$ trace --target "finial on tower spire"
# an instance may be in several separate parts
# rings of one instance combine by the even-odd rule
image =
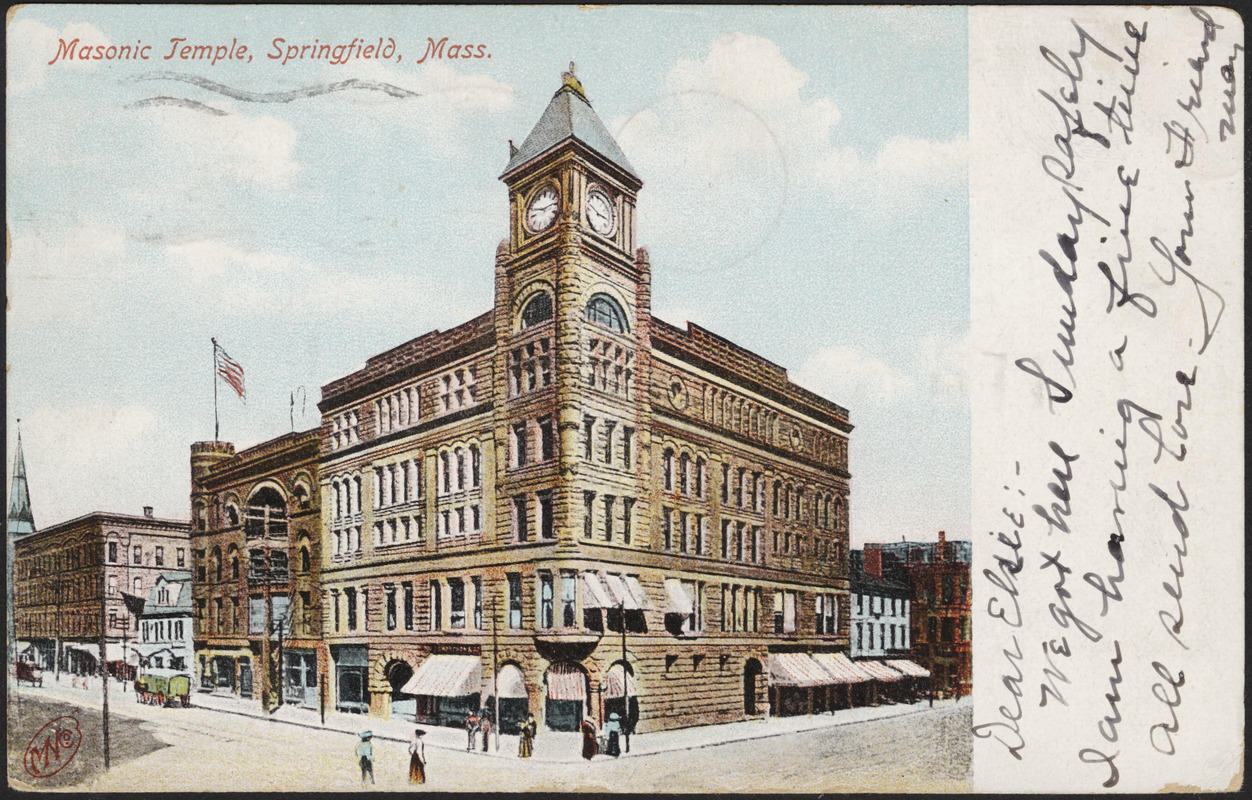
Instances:
[[[585,100],[587,99],[581,83],[575,74],[576,68],[576,63],[571,60],[568,71],[562,73],[563,84],[562,88],[569,87]]]

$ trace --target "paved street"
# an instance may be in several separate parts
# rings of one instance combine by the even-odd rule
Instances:
[[[478,791],[535,791],[555,788],[631,792],[697,791],[712,792],[779,791],[808,792],[898,790],[953,792],[966,789],[969,767],[969,704],[939,703],[933,710],[922,705],[889,710],[897,715],[838,725],[830,716],[811,718],[825,727],[804,731],[761,723],[750,729],[757,738],[712,745],[717,728],[742,737],[744,728],[717,726],[676,734],[654,734],[654,742],[668,735],[671,749],[647,753],[646,735],[637,736],[635,752],[618,760],[600,757],[589,763],[568,755],[577,752],[577,735],[540,733],[546,751],[568,760],[518,760],[514,737],[503,737],[498,757],[467,753],[456,747],[428,745],[427,790]],[[361,791],[354,755],[356,736],[342,731],[315,729],[199,707],[162,709],[136,704],[130,693],[111,692],[112,769],[105,775],[100,769],[98,693],[83,693],[76,703],[71,690],[22,690],[11,699],[9,723],[10,775],[38,788],[73,788],[85,791]],[[31,781],[21,767],[22,749],[43,723],[66,712],[79,717],[85,736],[79,753],[60,775]],[[377,790],[408,791],[405,744],[383,739],[375,744]],[[430,738],[450,745],[452,731],[435,731]],[[360,719],[360,727],[370,727],[372,720]]]

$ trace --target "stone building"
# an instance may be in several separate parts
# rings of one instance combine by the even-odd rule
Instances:
[[[508,237],[495,252],[493,309],[448,331],[433,331],[371,358],[362,369],[323,386],[320,460],[323,612],[330,695],[336,708],[454,725],[498,695],[502,730],[512,731],[528,711],[549,728],[574,729],[584,714],[599,720],[618,710],[640,731],[757,717],[773,702],[803,708],[809,688],[836,682],[809,654],[848,651],[848,411],[791,383],[785,369],[692,323],[683,329],[652,317],[650,256],[636,244],[635,204],[642,182],[596,115],[575,76],[568,74],[530,134],[510,155],[501,178],[509,194]]]
[[[289,433],[236,453],[230,442],[198,442],[191,446],[191,481],[193,597],[195,668],[201,689],[251,699],[268,708],[282,702],[318,708],[320,680],[326,666],[318,662],[322,615],[320,590],[321,546],[320,524],[319,431]]]
[[[970,611],[971,607],[970,584],[971,542],[963,540],[947,541],[945,532],[940,531],[937,543],[908,541],[865,544],[867,561],[871,551],[878,551],[884,575],[908,581],[911,601],[910,634],[913,660],[931,672],[934,689],[948,695],[967,695],[972,689]]]
[[[15,542],[15,622],[19,653],[28,649],[42,667],[81,674],[99,672],[102,624],[106,651],[103,656],[113,675],[131,675],[139,659],[133,648],[137,621],[124,603],[123,592],[145,598],[161,574],[172,569],[186,569],[189,559],[188,522],[154,518],[152,507],[145,507],[143,516],[96,512],[42,529]]]

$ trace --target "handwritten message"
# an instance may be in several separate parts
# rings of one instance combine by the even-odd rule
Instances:
[[[970,13],[972,309],[978,353],[974,416],[975,785],[981,790],[1146,791],[1174,788],[1226,789],[1241,776],[1243,651],[1243,264],[1243,29],[1238,16],[1221,8],[971,9]]]

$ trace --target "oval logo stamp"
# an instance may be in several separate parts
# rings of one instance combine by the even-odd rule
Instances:
[[[24,766],[27,773],[34,778],[46,778],[58,773],[73,760],[81,744],[83,736],[78,720],[74,717],[66,715],[53,719],[42,727],[31,740],[26,749],[24,759]]]

